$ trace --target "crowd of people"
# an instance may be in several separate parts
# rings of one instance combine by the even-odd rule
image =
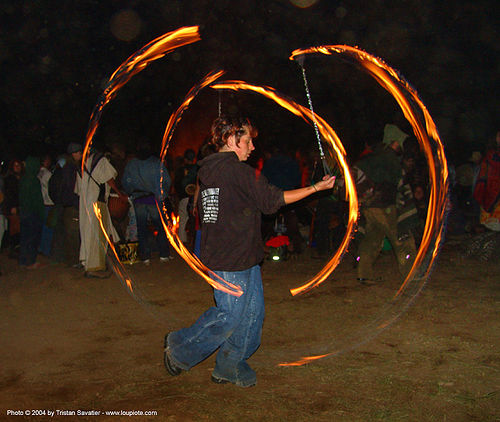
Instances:
[[[212,144],[205,142],[198,150],[189,147],[166,168],[148,142],[141,140],[132,151],[117,142],[104,152],[92,151],[86,162],[85,171],[81,175],[82,144],[70,143],[65,152],[56,156],[46,153],[37,158],[30,156],[24,160],[12,159],[0,178],[0,243],[10,256],[29,269],[39,268],[38,254],[84,269],[87,277],[107,277],[111,274],[106,265],[106,250],[98,246],[105,243],[93,208],[96,203],[105,227],[115,242],[137,244],[137,260],[149,265],[155,250],[163,263],[172,259],[169,244],[162,228],[158,208],[177,212],[179,216],[179,239],[200,257],[201,232],[196,204],[198,161],[215,151]],[[393,249],[404,276],[418,246],[425,223],[429,193],[427,165],[416,139],[392,124],[386,124],[383,134],[365,143],[365,149],[352,164],[361,206],[358,229],[351,250],[360,283],[372,284],[377,278],[371,268],[383,248]],[[448,221],[449,235],[470,233],[489,245],[489,257],[495,244],[491,241],[500,230],[499,215],[499,133],[487,151],[473,150],[465,162],[450,162],[450,198],[451,210]],[[264,243],[272,246],[274,237],[286,238],[285,253],[280,258],[298,257],[308,247],[313,248],[313,258],[327,258],[337,248],[344,235],[347,210],[341,177],[333,162],[332,167],[340,181],[334,190],[316,195],[308,200],[284,206],[272,214],[262,216],[262,235]],[[320,158],[313,154],[297,152],[285,145],[260,150],[260,158],[254,161],[256,177],[262,175],[273,185],[283,190],[294,189],[310,185],[322,177],[318,164]],[[474,243],[476,252],[482,248],[480,241]],[[475,254],[470,247],[468,255]]]
[[[141,138],[132,152],[115,143],[106,151],[90,150],[83,166],[83,145],[71,142],[62,154],[11,160],[0,180],[0,245],[23,267],[34,271],[41,267],[38,255],[81,269],[86,277],[107,278],[112,274],[107,264],[107,236],[116,244],[137,243],[137,261],[148,266],[157,252],[161,263],[173,259],[160,214],[175,212],[179,215],[179,239],[213,271],[214,280],[221,278],[241,288],[244,293],[240,298],[214,290],[215,306],[206,311],[192,326],[165,335],[164,363],[169,374],[176,377],[219,349],[211,380],[217,383],[232,383],[242,387],[256,385],[256,374],[246,362],[259,346],[264,312],[260,265],[273,248],[281,251],[279,258],[300,257],[307,247],[314,248],[313,257],[323,259],[333,253],[345,234],[347,207],[342,176],[334,162],[320,165],[320,157],[295,151],[286,146],[263,150],[253,166],[246,163],[255,149],[256,126],[247,118],[223,115],[214,122],[211,134],[197,152],[190,147],[168,165],[161,161],[150,143]],[[360,203],[360,215],[351,255],[357,268],[357,280],[364,285],[374,285],[382,280],[374,265],[381,251],[392,249],[403,279],[411,268],[425,225],[429,190],[427,164],[416,139],[393,124],[386,124],[382,133],[365,142],[365,149],[351,164]],[[469,255],[479,254],[482,259],[490,259],[499,245],[500,219],[500,135],[498,131],[495,141],[487,151],[473,151],[466,163],[449,162],[450,180],[448,229],[451,235],[460,230],[476,237],[469,244]]]

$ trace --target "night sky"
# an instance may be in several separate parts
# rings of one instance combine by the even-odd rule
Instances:
[[[167,121],[191,87],[212,70],[225,69],[225,79],[242,79],[254,84],[271,86],[303,105],[307,104],[299,66],[287,58],[294,49],[318,45],[346,44],[356,46],[383,59],[402,74],[416,89],[436,122],[447,151],[456,162],[463,161],[475,149],[483,149],[499,128],[498,109],[500,63],[498,26],[499,2],[494,0],[452,1],[348,1],[319,0],[306,9],[293,5],[304,1],[275,0],[265,1],[237,0],[33,1],[3,0],[0,5],[1,125],[1,159],[49,150],[59,152],[70,142],[83,142],[92,110],[108,79],[120,64],[141,47],[161,35],[184,26],[199,25],[202,41],[181,48],[152,64],[129,82],[106,108],[95,141],[98,146],[120,141],[130,148],[139,140],[148,139],[159,144]],[[393,98],[357,67],[333,57],[307,57],[305,64],[315,112],[324,117],[339,134],[349,154],[355,156],[366,140],[380,138],[385,123],[396,122],[407,132],[411,130]],[[223,92],[220,97],[222,111],[242,110],[252,116],[260,130],[259,140],[261,148],[287,143],[295,147],[316,148],[313,129],[263,96],[244,92],[233,94]],[[176,154],[202,140],[218,110],[219,95],[214,90],[204,90],[183,118],[172,143],[171,151]]]

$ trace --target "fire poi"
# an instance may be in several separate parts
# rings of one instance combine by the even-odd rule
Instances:
[[[413,129],[415,135],[425,155],[429,169],[430,195],[427,216],[422,241],[411,270],[388,304],[381,309],[377,317],[357,332],[326,347],[330,348],[326,353],[301,358],[296,361],[279,364],[285,366],[298,366],[352,349],[370,340],[397,319],[416,297],[425,285],[442,243],[447,199],[448,180],[447,165],[443,147],[433,120],[415,90],[401,75],[382,60],[354,47],[343,45],[328,45],[293,51],[289,59],[297,61],[301,66],[309,107],[302,106],[272,88],[235,80],[216,82],[225,72],[219,71],[210,72],[190,90],[175,113],[170,116],[164,133],[160,155],[164,161],[174,131],[184,112],[202,89],[208,87],[217,90],[250,91],[273,101],[314,127],[322,162],[326,164],[321,138],[329,149],[329,153],[334,157],[345,181],[346,198],[349,208],[346,233],[337,251],[314,277],[290,291],[293,297],[309,291],[329,278],[346,252],[356,227],[358,215],[358,203],[356,190],[346,159],[346,153],[341,141],[332,127],[314,111],[303,64],[304,57],[310,54],[337,55],[361,67],[394,97]],[[83,168],[105,106],[114,98],[123,86],[152,62],[181,47],[201,40],[197,26],[181,28],[158,37],[133,54],[112,74],[91,115],[87,133],[82,163]],[[210,277],[211,271],[185,247],[178,237],[178,216],[173,214],[162,219],[163,227],[172,246],[193,270],[216,289],[238,296],[242,294],[241,289],[222,279],[215,281]],[[150,306],[138,287],[120,260],[113,243],[101,224],[107,243],[101,246],[110,248],[109,261],[116,275],[134,299],[146,306]],[[99,210],[95,207],[86,211],[99,217]],[[325,173],[330,170],[324,165]]]

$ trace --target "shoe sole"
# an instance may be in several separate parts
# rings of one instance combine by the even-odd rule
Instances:
[[[216,377],[213,375],[211,376],[211,380],[213,383],[220,384],[228,384],[230,383],[243,388],[248,388],[252,387],[256,385],[256,382],[246,385],[240,384],[242,383],[234,382],[230,381],[225,379]]]
[[[218,378],[217,378],[212,375],[211,377],[211,381],[217,384],[225,384],[229,383],[229,381],[224,379]]]

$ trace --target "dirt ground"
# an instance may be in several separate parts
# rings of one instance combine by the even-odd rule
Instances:
[[[211,288],[178,257],[165,264],[156,260],[148,267],[141,264],[129,266],[140,301],[131,296],[117,277],[101,280],[83,278],[82,270],[51,264],[34,272],[22,269],[3,252],[0,257],[3,274],[0,278],[0,420],[46,420],[54,418],[96,421],[138,420],[145,421],[500,421],[500,266],[498,260],[486,264],[461,257],[458,242],[448,242],[444,247],[428,283],[409,308],[386,329],[381,330],[371,322],[384,319],[384,310],[399,285],[394,258],[389,252],[381,256],[377,264],[386,281],[374,286],[362,286],[356,280],[352,262],[347,256],[331,277],[319,287],[300,297],[292,297],[288,291],[314,275],[323,265],[307,251],[299,259],[276,263],[266,261],[263,267],[266,309],[262,346],[249,362],[258,372],[258,385],[249,389],[213,384],[210,379],[214,356],[179,377],[170,377],[163,368],[163,337],[166,332],[189,324],[212,303]],[[297,360],[300,356],[338,351],[342,352],[305,366],[283,367],[280,362]],[[102,412],[92,416],[77,415],[83,411]],[[105,411],[124,412],[117,416],[104,415]],[[26,411],[42,414],[28,417]]]

